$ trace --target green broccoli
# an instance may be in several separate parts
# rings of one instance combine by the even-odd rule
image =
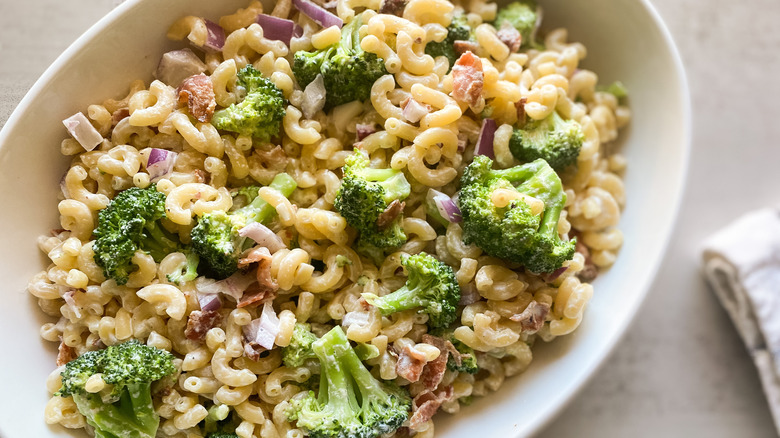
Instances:
[[[361,244],[382,248],[395,248],[406,242],[406,236],[402,227],[402,215],[400,211],[389,223],[381,223],[380,216],[395,202],[395,208],[400,208],[399,202],[409,196],[412,188],[401,171],[393,169],[375,169],[369,167],[370,162],[365,154],[357,150],[347,158],[343,170],[343,179],[334,204],[335,209],[346,219],[347,223],[359,231]]]
[[[540,158],[544,159],[554,170],[562,170],[570,165],[575,163],[580,152],[584,139],[584,135],[580,124],[573,120],[565,120],[554,110],[551,115],[542,120],[529,122],[521,129],[515,129],[510,139],[509,147],[513,155],[522,162],[530,162]]]
[[[432,331],[432,334],[451,342],[455,348],[460,353],[461,359],[460,365],[458,365],[452,354],[448,356],[447,367],[450,371],[462,372],[470,374],[476,374],[479,370],[479,368],[475,352],[473,349],[457,339],[451,331],[440,329]]]
[[[239,236],[239,230],[245,226],[255,222],[262,223],[270,219],[276,213],[275,209],[260,197],[256,197],[247,205],[232,212],[215,211],[201,216],[191,232],[193,250],[200,257],[201,265],[206,274],[216,279],[225,279],[237,271],[237,265],[240,254],[252,244],[251,238]],[[295,180],[285,172],[276,175],[270,185],[288,198],[297,187]]]
[[[405,310],[419,308],[420,312],[429,314],[429,325],[434,328],[447,327],[457,318],[456,312],[460,297],[460,289],[452,268],[448,265],[423,252],[413,256],[405,255],[401,257],[401,262],[408,274],[408,279],[403,287],[387,295],[380,297],[370,293],[363,293],[363,298],[380,310],[382,314],[386,315]]]
[[[81,414],[85,416],[87,423],[95,429],[95,437],[100,438],[127,437],[136,438],[154,438],[159,425],[159,416],[155,413],[151,395],[151,383],[176,372],[172,355],[168,352],[144,345],[136,340],[132,340],[101,350],[87,352],[67,364],[61,374],[62,386],[55,395],[62,397],[71,396]],[[88,393],[84,387],[88,379],[98,373],[108,385],[104,391],[97,393]]]
[[[95,261],[103,270],[105,277],[114,279],[120,285],[126,284],[129,276],[136,268],[132,261],[135,252],[140,249],[150,254],[157,263],[168,254],[181,248],[177,237],[160,226],[160,220],[165,217],[165,194],[158,192],[154,184],[145,189],[134,187],[121,192],[102,210],[98,214],[98,226],[94,231],[95,243],[93,248]]]
[[[496,29],[500,29],[506,21],[520,32],[522,39],[522,46],[526,47],[533,44],[532,38],[537,25],[537,3],[533,0],[520,0],[512,3],[500,9],[497,13],[496,18],[493,24]]]
[[[625,99],[628,95],[628,90],[626,86],[620,81],[616,81],[608,86],[598,86],[596,91],[603,91],[611,94],[615,96],[618,100]]]
[[[194,252],[190,250],[185,252],[186,258],[186,263],[183,268],[167,275],[167,280],[172,283],[179,285],[196,279],[198,275],[197,269],[199,262],[199,256]]]
[[[474,243],[490,255],[521,264],[534,273],[553,272],[574,256],[576,240],[562,241],[557,232],[559,217],[566,200],[560,179],[553,169],[542,159],[504,170],[492,170],[492,159],[478,155],[465,170],[461,180],[461,189],[458,201],[463,217],[463,241],[468,244]],[[503,208],[496,207],[491,198],[493,191],[500,188],[514,190],[543,201],[545,211],[535,216],[528,205],[520,200],[513,201]]]
[[[240,103],[232,104],[227,108],[215,112],[211,122],[218,129],[234,132],[243,135],[251,136],[261,141],[268,141],[279,134],[280,125],[285,114],[285,100],[282,92],[273,82],[263,77],[250,63],[237,73],[237,84],[246,90],[246,95]]]
[[[294,54],[292,70],[299,85],[302,89],[315,79],[318,74],[322,74],[326,93],[325,110],[357,100],[364,101],[369,99],[372,85],[379,78],[387,73],[383,60],[372,53],[366,52],[361,48],[359,30],[363,23],[363,18],[361,14],[356,16],[342,28],[340,42],[320,50],[316,50],[311,52],[299,51]]]
[[[297,426],[305,430],[311,438],[374,438],[384,434],[389,434],[397,430],[408,417],[412,402],[405,390],[379,381],[366,369],[354,351],[340,326],[337,326],[311,345],[320,363],[321,374],[320,379],[319,396],[312,391],[290,399],[291,406],[287,413],[290,421],[297,421]]]
[[[448,59],[450,69],[452,68],[459,57],[459,54],[454,47],[455,41],[474,41],[473,29],[468,25],[467,17],[464,13],[460,12],[454,15],[450,24],[447,28],[448,33],[446,38],[440,42],[427,42],[425,49],[425,53],[433,57],[444,56]]]
[[[293,330],[293,334],[289,344],[282,349],[282,360],[285,366],[289,368],[299,367],[303,365],[307,359],[312,359],[316,357],[312,349],[312,344],[318,339],[311,331],[310,325],[305,323],[296,323]]]

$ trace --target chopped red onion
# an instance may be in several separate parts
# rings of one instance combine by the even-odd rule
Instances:
[[[376,132],[377,132],[376,126],[373,124],[361,124],[359,122],[356,126],[356,140],[361,141],[368,136]]]
[[[293,3],[298,10],[325,28],[333,26],[342,27],[344,23],[339,17],[313,2],[309,0],[293,0]]]
[[[202,311],[215,311],[221,309],[222,303],[219,294],[209,293],[211,294],[202,293],[198,292],[197,297],[200,307]]]
[[[70,198],[70,195],[69,190],[66,183],[66,179],[68,172],[66,171],[62,176],[60,180],[60,185],[61,191],[64,197],[66,198]]]
[[[163,54],[156,70],[155,77],[170,86],[177,87],[186,78],[205,72],[207,67],[194,52],[188,48],[171,51]]]
[[[313,81],[306,86],[303,93],[303,98],[301,104],[301,109],[304,115],[307,119],[311,119],[319,111],[324,108],[326,101],[326,91],[324,83],[324,79],[322,75],[318,74]]]
[[[243,335],[248,342],[254,342],[264,348],[269,350],[273,348],[276,337],[280,331],[280,322],[270,302],[265,302],[262,313],[260,317],[253,320],[243,328]]]
[[[458,139],[457,148],[458,152],[464,152],[468,144],[468,139],[466,135],[462,135],[460,134],[458,135]]]
[[[246,289],[257,280],[255,274],[249,274],[239,271],[227,278],[219,281],[203,277],[199,277],[196,281],[195,286],[198,292],[204,294],[215,294],[220,293],[233,297],[237,303],[241,299]]]
[[[213,51],[221,51],[223,48],[225,43],[226,37],[224,29],[218,24],[208,19],[204,19],[207,31],[207,38],[203,48]]]
[[[497,128],[495,120],[487,118],[483,120],[479,135],[475,152],[475,155],[485,155],[492,159],[495,159],[493,142],[494,142],[494,135]]]
[[[74,297],[76,290],[72,289],[65,292],[62,297],[66,303],[71,309],[77,318],[82,318],[81,309],[77,304]]]
[[[420,121],[425,115],[429,114],[431,108],[427,105],[421,103],[412,98],[409,98],[403,108],[402,114],[405,119],[411,123],[416,123]]]
[[[304,34],[304,29],[300,26],[296,24],[294,28],[293,35],[293,37],[298,38],[302,37]]]
[[[155,182],[170,175],[172,172],[177,153],[163,149],[152,148],[149,153],[149,156],[146,164],[146,168],[149,174],[151,181]]]
[[[244,227],[239,230],[239,235],[242,237],[249,237],[261,246],[265,247],[272,254],[281,249],[286,248],[286,246],[281,238],[266,226],[255,222]]]
[[[263,29],[263,34],[265,38],[272,40],[278,40],[284,42],[289,48],[295,29],[295,23],[291,20],[285,19],[264,14],[259,14],[256,19],[256,21]]]
[[[435,206],[442,218],[451,223],[458,223],[462,221],[462,214],[455,201],[447,195],[433,189],[429,189],[427,196],[427,200]]]
[[[564,267],[559,268],[554,271],[546,276],[546,280],[547,282],[551,282],[555,280],[563,274],[563,273],[569,268],[564,266]]]
[[[63,120],[63,123],[69,133],[86,151],[93,151],[103,140],[102,135],[95,129],[87,118],[82,112],[79,112]]]

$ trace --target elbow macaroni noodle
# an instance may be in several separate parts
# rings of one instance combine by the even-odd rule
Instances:
[[[133,81],[124,97],[90,105],[85,113],[104,141],[88,153],[73,138],[58,145],[72,163],[62,179],[58,205],[60,228],[37,242],[52,264],[31,279],[27,288],[44,313],[56,318],[40,327],[40,337],[76,354],[134,339],[175,354],[178,371],[166,390],[154,393],[155,408],[162,419],[158,436],[203,437],[201,426],[213,406],[233,412],[240,438],[303,438],[306,433],[287,420],[286,409],[319,367],[284,368],[280,349],[291,342],[295,323],[308,322],[318,336],[339,324],[352,342],[368,344],[378,354],[364,361],[376,376],[405,386],[413,397],[424,392],[421,382],[409,382],[399,376],[399,351],[411,351],[427,363],[446,353],[425,341],[427,315],[408,310],[388,315],[360,300],[362,291],[384,296],[404,285],[400,254],[427,252],[453,267],[463,297],[452,337],[475,350],[481,371],[474,375],[447,369],[438,388],[451,388],[453,394],[439,409],[457,414],[463,401],[498,390],[504,379],[523,372],[532,361],[531,344],[571,333],[580,325],[593,294],[592,274],[614,264],[624,238],[618,223],[627,198],[622,175],[627,161],[611,144],[630,120],[630,109],[613,95],[599,90],[597,74],[579,66],[588,52],[582,44],[569,41],[565,28],[546,32],[543,49],[512,50],[494,26],[497,4],[485,1],[409,0],[396,15],[377,12],[384,4],[378,0],[337,0],[332,6],[346,24],[363,12],[359,47],[383,59],[387,72],[372,84],[367,102],[354,101],[305,118],[301,109],[307,97],[293,73],[295,51],[326,48],[341,40],[339,27],[322,28],[284,0],[265,14],[294,19],[303,31],[288,45],[267,37],[255,17],[264,10],[259,0],[217,21],[226,33],[224,48],[202,53],[217,109],[241,102],[246,92],[237,81],[238,71],[250,63],[283,92],[286,106],[278,137],[266,142],[222,130],[194,118],[187,103],[180,102],[175,83]],[[426,194],[431,187],[452,196],[459,189],[459,176],[473,156],[483,117],[492,117],[498,125],[492,144],[497,169],[521,164],[509,150],[513,130],[530,120],[542,120],[555,112],[580,124],[585,138],[575,166],[560,175],[568,198],[556,228],[564,240],[577,236],[577,252],[557,277],[532,274],[463,242],[460,224],[438,225],[426,209]],[[252,357],[244,332],[263,312],[263,304],[238,307],[235,299],[223,295],[219,321],[197,340],[184,335],[199,306],[197,280],[174,283],[175,276],[187,270],[187,251],[172,252],[158,262],[144,250],[135,251],[127,284],[118,286],[95,261],[95,229],[99,214],[122,189],[154,185],[165,197],[164,228],[188,245],[192,228],[203,214],[231,211],[248,203],[235,189],[249,185],[264,185],[257,194],[276,214],[266,225],[283,245],[272,249],[253,292],[272,284],[274,291],[267,299],[278,320],[272,348]],[[334,208],[341,181],[341,168],[354,147],[365,151],[373,166],[401,170],[412,185],[401,224],[408,242],[377,261],[356,252],[357,234]],[[446,57],[426,54],[426,45],[444,42],[450,22],[462,12],[474,31],[473,49],[483,65],[483,84],[476,108],[454,98],[457,80]],[[72,398],[53,396],[45,406],[45,422],[75,429],[87,427]],[[168,37],[204,49],[210,32],[204,17],[185,16],[168,29]],[[543,201],[511,189],[496,189],[490,199],[499,208],[521,199],[537,215],[544,213]],[[170,172],[160,177],[146,169],[152,148],[176,152]],[[289,198],[267,186],[280,171],[292,175],[298,187]],[[110,386],[98,374],[87,381],[86,391],[97,394]],[[434,424],[430,419],[409,432],[418,438],[434,436]],[[61,365],[47,378],[46,389],[53,394],[60,386]]]

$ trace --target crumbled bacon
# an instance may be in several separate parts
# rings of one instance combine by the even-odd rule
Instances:
[[[475,56],[471,51],[467,51],[459,57],[452,69],[453,88],[452,95],[455,100],[466,103],[476,112],[484,104],[484,99],[482,95],[484,83],[484,76],[482,62],[479,57]]]
[[[217,326],[221,323],[222,317],[218,311],[213,310],[199,311],[197,310],[190,313],[184,333],[188,340],[203,340],[208,330]]]
[[[386,14],[395,15],[400,17],[402,14],[406,5],[406,0],[382,0],[380,5],[379,14]]]
[[[56,361],[56,366],[61,366],[66,364],[75,359],[77,356],[75,349],[67,345],[61,340],[60,344],[58,348],[58,355]]]
[[[440,355],[435,359],[427,363],[423,370],[420,380],[426,390],[435,390],[441,382],[446,370],[446,366],[450,352],[453,350],[457,353],[454,347],[450,342],[438,337],[425,334],[421,338],[424,343],[434,346],[440,351]]]
[[[511,24],[507,21],[504,21],[500,29],[498,30],[496,35],[500,41],[506,45],[512,53],[518,52],[522,44],[522,36],[518,30]]]
[[[256,149],[253,155],[258,158],[260,167],[280,171],[286,167],[288,158],[281,146],[277,146],[267,151]]]
[[[390,204],[385,210],[384,212],[380,214],[377,220],[377,226],[379,230],[383,230],[390,226],[395,220],[402,212],[405,207],[405,202],[401,202],[397,200],[393,200]]]
[[[215,95],[213,88],[213,84],[209,76],[202,73],[187,78],[180,84],[177,90],[179,104],[186,104],[190,113],[199,121],[203,123],[208,123],[212,117],[216,106]]]
[[[253,361],[259,361],[261,354],[267,350],[256,342],[248,342],[244,344],[244,352],[247,358]]]
[[[197,183],[206,183],[207,181],[207,175],[205,171],[201,169],[196,169],[193,173],[193,174]]]
[[[527,101],[527,97],[522,97],[519,101],[515,103],[517,114],[517,120],[520,125],[524,125],[526,121],[526,113],[524,108]]]
[[[479,45],[476,42],[464,40],[456,40],[453,44],[454,49],[459,56],[469,51],[475,52],[479,49]]]
[[[508,319],[520,323],[523,333],[533,334],[534,333],[541,329],[550,310],[550,305],[546,303],[540,303],[536,301],[531,301],[523,312],[512,316]]]
[[[268,249],[264,247],[257,246],[248,253],[246,257],[239,259],[238,266],[242,268],[246,267],[253,263],[258,263],[256,273],[257,283],[256,287],[245,292],[239,301],[237,307],[245,307],[254,304],[263,303],[274,299],[278,290],[278,285],[271,275],[271,270],[272,257]]]
[[[399,355],[396,365],[396,374],[410,382],[415,382],[419,380],[426,362],[425,356],[407,344],[403,349]]]
[[[448,386],[440,390],[434,392],[430,391],[425,391],[416,396],[413,400],[412,407],[412,414],[408,421],[408,427],[412,430],[416,430],[421,426],[432,418],[442,404],[453,399],[454,395],[454,390],[452,386]]]
[[[597,266],[593,262],[590,253],[589,249],[579,239],[576,243],[575,250],[583,255],[585,259],[583,269],[576,274],[579,279],[583,282],[592,282],[597,276],[599,271]]]
[[[112,127],[114,127],[122,120],[127,117],[129,117],[129,109],[126,107],[122,107],[124,108],[120,108],[112,113]]]

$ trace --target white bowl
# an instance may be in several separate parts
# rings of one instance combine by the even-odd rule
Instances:
[[[623,149],[630,165],[626,174],[627,204],[620,226],[626,239],[615,266],[595,282],[596,293],[576,334],[534,348],[535,359],[527,372],[506,382],[499,391],[454,415],[439,414],[436,425],[438,437],[517,437],[531,434],[545,424],[568,402],[608,355],[635,314],[652,281],[669,239],[683,189],[690,134],[690,117],[688,92],[681,62],[667,30],[647,0],[541,0],[545,10],[544,28],[568,27],[571,40],[583,42],[589,50],[585,66],[598,73],[603,84],[619,79],[628,86],[633,119],[630,128],[622,132]],[[65,429],[47,426],[43,420],[44,406],[48,398],[43,382],[54,367],[56,347],[39,339],[39,327],[46,319],[26,290],[27,280],[46,265],[45,258],[36,247],[37,236],[59,227],[56,206],[59,180],[69,161],[59,154],[59,144],[67,134],[60,120],[94,102],[124,94],[133,79],[149,80],[161,54],[179,45],[168,42],[164,36],[170,23],[184,15],[216,17],[246,5],[246,0],[199,1],[187,0],[130,0],[119,6],[78,39],[43,75],[13,113],[0,134],[0,204],[3,208],[0,241],[0,275],[4,283],[5,298],[0,309],[0,349],[4,351],[0,425],[0,435],[6,438],[71,436]]]

